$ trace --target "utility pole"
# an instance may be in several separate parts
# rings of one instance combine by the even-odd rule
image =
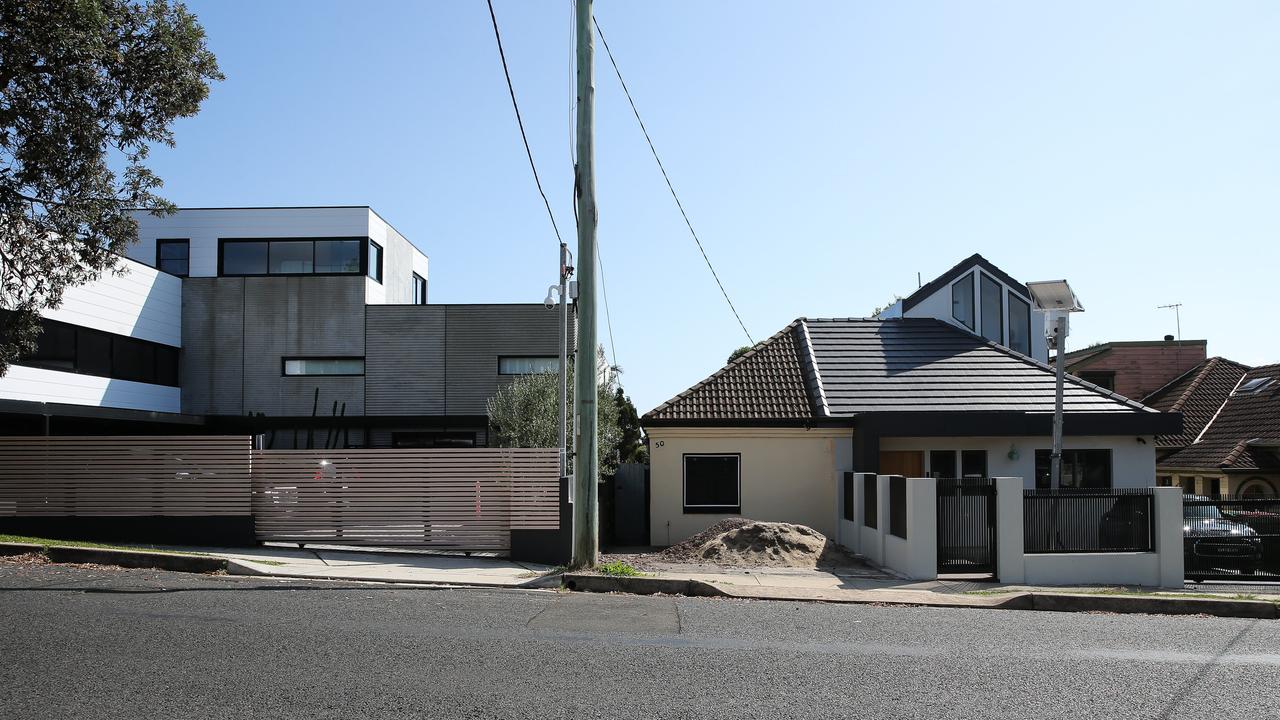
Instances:
[[[569,415],[567,386],[568,370],[568,308],[571,301],[569,294],[569,277],[573,274],[572,259],[566,243],[560,243],[560,264],[558,293],[559,297],[560,328],[559,399],[559,413],[558,417],[559,435],[560,477],[563,482],[569,477],[568,423]]]
[[[592,0],[576,0],[576,57],[577,103],[576,132],[577,136],[576,199],[579,220],[577,266],[579,292],[577,317],[578,321],[575,372],[575,427],[573,537],[572,568],[595,567],[598,553],[598,533],[597,498],[598,486],[597,405],[597,362],[596,293],[595,289],[597,212],[594,181],[594,87],[593,78],[594,44]]]
[[[1062,447],[1063,440],[1065,361],[1065,341],[1068,330],[1068,317],[1066,312],[1055,311],[1056,317],[1055,328],[1052,338],[1056,353],[1055,362],[1055,406],[1052,433],[1051,470],[1051,487],[1055,492],[1061,487]]]

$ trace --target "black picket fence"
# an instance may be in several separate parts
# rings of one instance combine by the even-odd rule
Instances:
[[[1185,576],[1189,580],[1280,581],[1280,498],[1260,499],[1218,498],[1187,494],[1183,499]]]
[[[1149,552],[1154,550],[1154,494],[1150,488],[1135,489],[1092,489],[1024,490],[1024,553]]]

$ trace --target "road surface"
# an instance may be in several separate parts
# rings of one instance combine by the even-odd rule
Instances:
[[[833,605],[692,598],[613,596],[536,591],[444,590],[176,574],[151,571],[0,564],[0,718],[835,718],[1197,718],[1272,718],[1280,716],[1280,621]]]

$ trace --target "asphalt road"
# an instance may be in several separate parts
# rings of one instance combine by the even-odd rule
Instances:
[[[0,718],[805,718],[1197,718],[1272,718],[1280,716],[1280,621],[854,606],[686,598],[612,596],[529,591],[437,590],[0,563]]]

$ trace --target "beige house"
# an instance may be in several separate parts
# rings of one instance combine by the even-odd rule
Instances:
[[[1027,289],[975,255],[919,290],[927,298],[906,297],[895,312],[877,319],[798,319],[700,382],[649,412],[642,419],[651,444],[650,543],[673,544],[729,516],[802,523],[834,537],[840,515],[838,485],[846,471],[941,477],[1022,477],[1026,488],[1048,487],[1055,380],[1051,367],[990,338],[1014,339],[1026,350],[1025,329],[1044,324],[1026,316]],[[1181,431],[1181,415],[1156,410],[1070,376],[1065,391],[1064,487],[1148,487],[1155,484],[1155,436]],[[913,317],[911,308],[953,308],[947,317]],[[1006,330],[1016,322],[1020,333]]]

